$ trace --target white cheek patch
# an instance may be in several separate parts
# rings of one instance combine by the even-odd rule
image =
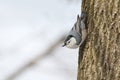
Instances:
[[[70,48],[74,48],[73,49],[78,47],[78,45],[76,45],[76,39],[75,38],[71,38],[70,41],[71,42],[67,44],[66,47]]]

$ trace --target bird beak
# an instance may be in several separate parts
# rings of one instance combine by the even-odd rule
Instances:
[[[62,47],[66,46],[65,42],[62,46]]]
[[[65,45],[62,45],[63,48]]]

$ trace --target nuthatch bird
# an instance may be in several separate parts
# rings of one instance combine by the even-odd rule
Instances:
[[[81,46],[84,41],[85,41],[87,34],[86,28],[85,24],[86,14],[87,13],[83,12],[82,11],[81,16],[80,18],[78,14],[77,18],[77,22],[76,22],[71,30],[68,35],[64,42],[63,48],[65,46],[68,48],[75,49]]]

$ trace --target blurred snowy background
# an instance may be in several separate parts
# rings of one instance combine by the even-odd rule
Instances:
[[[61,47],[62,44],[59,44],[52,52],[46,51],[53,45],[63,36],[67,34],[72,27],[76,19],[77,14],[80,14],[80,8],[81,4],[80,0],[0,0],[0,80],[11,80],[11,79],[16,80],[76,80],[77,78],[78,49],[73,50],[66,48]],[[38,59],[34,61],[34,63],[28,66],[27,65],[25,69],[20,69],[22,68],[33,60],[38,56],[42,56],[43,55],[42,59]],[[10,79],[10,77],[12,76],[14,77]],[[46,54],[47,53],[48,55],[44,55],[44,53]]]

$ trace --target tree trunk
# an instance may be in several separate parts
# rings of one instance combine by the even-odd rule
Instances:
[[[86,44],[84,47],[84,51],[80,49],[79,51],[79,55],[78,72],[78,79],[76,80],[120,80],[120,0],[83,0],[82,5],[82,10],[87,12],[87,18],[86,23],[88,35],[86,40]]]

